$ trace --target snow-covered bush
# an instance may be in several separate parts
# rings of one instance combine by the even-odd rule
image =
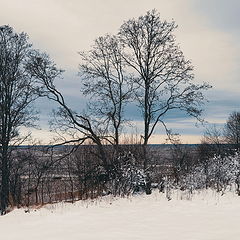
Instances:
[[[191,191],[210,187],[216,189],[219,193],[221,190],[222,194],[228,188],[234,188],[240,196],[240,157],[239,153],[234,153],[236,154],[223,157],[219,156],[215,156],[207,160],[207,162],[197,164],[196,166],[193,166],[191,170],[183,176],[181,177],[180,186],[183,189],[187,189]]]
[[[206,175],[202,166],[195,166],[191,171],[184,175],[179,179],[181,179],[179,183],[182,190],[188,190],[192,193],[193,190],[200,189],[205,187],[206,179]]]
[[[129,151],[128,153],[120,154],[122,155],[118,157],[117,161],[117,165],[115,166],[116,172],[115,177],[108,184],[108,188],[112,194],[117,195],[128,195],[133,193],[140,192],[144,190],[146,185],[146,175],[144,172],[144,170],[137,166],[134,156]]]

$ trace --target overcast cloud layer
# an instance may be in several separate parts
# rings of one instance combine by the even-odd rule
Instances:
[[[240,9],[240,2],[236,0],[148,0],[123,0],[119,1],[105,0],[21,0],[0,0],[0,25],[9,24],[18,32],[25,31],[30,36],[30,40],[36,48],[48,52],[57,64],[66,71],[64,78],[57,84],[66,96],[69,103],[76,109],[83,109],[85,100],[79,94],[81,80],[77,76],[78,66],[80,59],[77,52],[89,49],[95,38],[108,33],[115,34],[122,23],[130,18],[137,17],[154,8],[160,12],[163,19],[169,20],[174,19],[179,26],[176,32],[177,39],[187,59],[191,59],[195,69],[195,78],[197,82],[207,81],[214,87],[207,94],[209,101],[206,106],[204,116],[207,121],[222,125],[231,111],[240,110],[239,98],[240,80],[240,25],[239,21]],[[196,128],[194,119],[190,120],[182,114],[172,114],[166,119],[171,127],[183,135],[184,141],[189,143],[198,142],[203,132],[203,127]],[[52,106],[46,107],[46,102],[38,103],[41,109],[41,123],[44,129],[47,125],[48,116],[51,111]],[[128,117],[137,122],[137,131],[141,132],[140,116],[137,111],[131,111],[131,106],[127,111]],[[158,128],[152,142],[159,142],[158,134],[163,134],[162,130]],[[36,135],[46,136],[46,128],[43,132],[37,130]]]

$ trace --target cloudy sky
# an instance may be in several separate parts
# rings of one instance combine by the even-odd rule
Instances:
[[[170,20],[174,19],[179,26],[176,32],[177,41],[180,45],[186,58],[191,59],[195,69],[195,82],[206,81],[214,87],[207,94],[209,101],[205,106],[204,119],[210,123],[215,123],[222,126],[231,112],[240,110],[240,0],[126,0],[117,1],[111,0],[4,0],[0,0],[0,25],[8,24],[18,32],[23,31],[29,35],[31,41],[35,47],[50,54],[51,58],[62,68],[66,70],[64,77],[57,85],[62,91],[71,106],[76,109],[83,110],[84,100],[79,91],[82,80],[77,76],[78,66],[80,59],[77,52],[89,49],[95,38],[108,33],[115,34],[123,22],[133,17],[137,17],[154,8],[159,11],[163,19]],[[172,114],[166,119],[170,128],[182,135],[183,143],[194,143],[199,142],[204,130],[203,126],[195,127],[195,119],[190,119],[181,114]],[[46,141],[47,131],[47,123],[51,110],[54,106],[42,100],[38,105],[41,111],[41,119],[40,123],[42,130],[35,131],[35,135]],[[138,127],[136,131],[141,132],[141,124],[138,112],[127,109],[127,116],[136,122]],[[163,142],[163,138],[158,135],[163,133],[162,129],[158,128],[152,140],[153,143]]]

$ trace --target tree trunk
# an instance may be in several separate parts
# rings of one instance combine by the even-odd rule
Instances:
[[[9,169],[8,156],[8,152],[6,147],[3,147],[2,150],[2,171],[1,186],[1,190],[0,195],[1,193],[0,200],[1,206],[0,212],[1,210],[1,215],[5,215],[6,214],[6,210],[8,206],[9,200],[9,175],[10,177]]]

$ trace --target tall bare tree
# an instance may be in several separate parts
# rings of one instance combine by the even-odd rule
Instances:
[[[1,175],[0,210],[2,215],[6,213],[6,209],[9,203],[9,181],[11,165],[11,150],[13,146],[22,142],[27,137],[19,134],[19,127],[24,126],[31,127],[33,122],[36,118],[32,106],[33,101],[38,97],[38,90],[30,74],[26,72],[26,65],[30,60],[30,55],[32,47],[28,42],[28,36],[24,33],[16,34],[10,26],[1,26],[0,29],[0,147]]]
[[[102,166],[106,170],[108,174],[111,174],[111,169],[102,141],[104,139],[104,135],[99,130],[91,120],[89,116],[82,114],[72,110],[66,102],[61,92],[56,88],[55,84],[55,80],[61,77],[63,71],[57,68],[55,64],[51,60],[47,54],[41,54],[37,51],[32,53],[32,61],[28,65],[28,70],[35,78],[42,87],[41,96],[45,96],[51,100],[57,103],[59,107],[55,114],[54,124],[60,135],[63,136],[62,142],[57,145],[70,144],[75,144],[78,146],[82,144],[87,140],[89,140],[93,143],[97,145],[98,149],[97,157],[101,160]]]
[[[135,96],[143,116],[144,124],[143,144],[146,146],[158,123],[162,123],[166,127],[163,117],[171,110],[180,110],[185,111],[188,115],[199,118],[201,111],[201,106],[204,101],[204,97],[202,91],[207,89],[211,86],[205,83],[199,85],[193,83],[194,76],[191,61],[186,60],[175,39],[174,31],[178,26],[173,22],[162,21],[159,14],[155,9],[136,19],[132,19],[124,23],[121,27],[119,32],[119,36],[124,47],[124,53],[123,57],[131,70],[135,75],[134,83],[136,87]],[[147,166],[147,158],[145,158],[145,169]]]
[[[129,80],[130,76],[126,72],[124,59],[122,57],[122,47],[117,37],[108,35],[101,37],[95,40],[95,43],[90,51],[85,53],[84,52],[80,53],[83,62],[80,65],[80,75],[83,80],[83,86],[82,90],[84,94],[91,97],[90,108],[91,112],[96,118],[100,126],[102,126],[108,141],[118,147],[120,134],[125,120],[123,112],[126,104],[130,99],[132,91],[132,85]]]

